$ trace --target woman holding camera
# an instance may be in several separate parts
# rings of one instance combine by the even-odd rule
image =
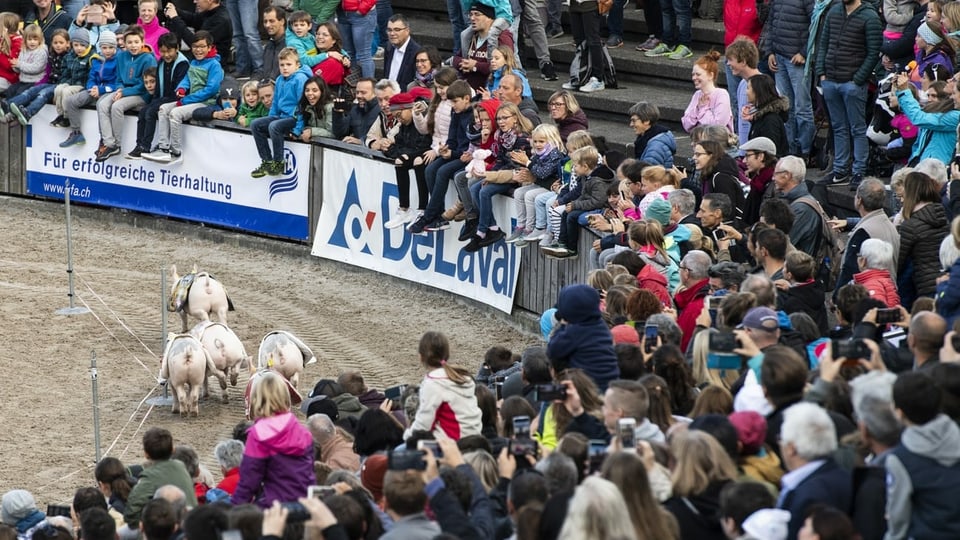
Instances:
[[[419,406],[411,423],[404,434],[404,439],[408,438],[414,431],[432,431],[436,433],[442,432],[448,437],[456,441],[467,436],[481,434],[482,422],[482,414],[475,395],[475,384],[467,369],[449,364],[450,348],[449,343],[445,335],[439,332],[429,331],[422,336],[418,348],[421,364],[430,369],[420,385],[419,396]]]
[[[250,397],[250,415],[255,421],[249,429],[240,468],[240,480],[231,499],[232,504],[237,505],[253,502],[262,508],[268,508],[276,501],[284,502],[297,500],[307,495],[307,488],[315,483],[313,440],[311,434],[290,411],[291,403],[290,391],[282,376],[272,371],[266,371],[254,384]]]
[[[921,107],[908,87],[911,83],[908,74],[899,74],[896,80],[896,95],[901,111],[919,130],[908,164],[912,166],[925,158],[934,158],[944,163],[950,163],[954,155],[954,149],[957,143],[957,126],[960,121],[960,113],[957,109],[960,92],[955,91],[952,99],[939,99]]]

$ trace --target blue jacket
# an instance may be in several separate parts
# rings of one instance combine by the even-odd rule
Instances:
[[[674,158],[677,148],[676,143],[673,133],[668,129],[659,125],[654,125],[643,134],[637,137],[635,143],[635,155],[636,159],[655,165],[660,165],[668,169],[674,166]]]
[[[760,40],[760,50],[767,54],[777,54],[788,57],[800,53],[806,56],[811,22],[814,8],[814,0],[779,0],[769,3],[769,11]],[[761,62],[766,62],[766,58],[761,58]]]
[[[460,155],[468,150],[470,143],[467,132],[473,121],[473,115],[472,108],[468,108],[465,112],[458,113],[451,110],[451,117],[446,144],[451,152],[451,159],[455,158],[459,159]]]
[[[144,84],[143,71],[148,68],[157,66],[157,60],[148,48],[143,48],[139,54],[135,56],[125,50],[118,51],[116,55],[116,69],[118,76],[118,84],[123,90],[123,97],[139,96],[148,101],[149,96]]]
[[[960,259],[951,266],[949,280],[937,285],[936,303],[937,313],[946,319],[948,327],[952,328],[954,321],[960,314]]]
[[[788,538],[796,538],[799,531],[803,525],[810,507],[816,504],[825,504],[846,511],[850,508],[852,500],[852,477],[850,472],[841,468],[832,458],[828,458],[823,464],[807,477],[794,489],[786,492],[782,492],[777,507],[789,511],[791,516],[788,528]]]
[[[297,113],[300,99],[303,95],[303,90],[306,82],[312,75],[308,68],[302,66],[301,69],[287,77],[281,76],[276,79],[275,95],[268,116],[279,117],[295,117]]]
[[[170,98],[174,97],[176,88],[185,77],[190,63],[188,59],[184,56],[182,52],[178,52],[177,56],[174,60],[170,70],[170,81],[165,80],[167,76],[166,72],[168,67],[164,61],[157,64],[158,77],[158,81],[156,93],[157,97]]]
[[[100,94],[111,92],[117,89],[116,56],[106,60],[102,57],[95,54],[91,60],[89,74],[86,86],[87,90],[97,87]]]
[[[220,61],[220,56],[216,54],[211,54],[200,60],[192,59],[186,75],[177,87],[177,90],[184,90],[188,93],[179,102],[184,105],[188,104],[203,103],[210,105],[214,105],[220,92],[220,86],[225,76]]]
[[[553,366],[559,371],[566,368],[576,368],[581,369],[592,378],[602,393],[609,382],[618,378],[620,373],[616,355],[611,334],[601,315],[599,293],[592,287],[582,284],[566,286],[561,290],[558,298],[556,318],[566,322],[555,330],[547,346],[547,354]]]
[[[944,163],[950,163],[954,155],[954,150],[957,140],[956,128],[960,120],[960,111],[953,110],[943,113],[930,113],[924,112],[909,90],[901,90],[896,93],[901,109],[910,121],[920,129],[917,139],[913,146],[911,161],[918,159],[934,158]]]

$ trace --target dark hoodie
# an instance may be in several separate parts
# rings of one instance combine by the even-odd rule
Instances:
[[[601,315],[599,295],[595,288],[582,284],[566,286],[561,290],[558,298],[556,317],[563,322],[554,332],[547,346],[547,353],[552,365],[557,372],[567,368],[580,368],[591,377],[603,393],[609,382],[619,377],[619,368],[611,334]]]
[[[814,280],[808,283],[797,284],[785,290],[778,291],[777,298],[777,309],[790,314],[799,312],[808,314],[816,323],[821,335],[826,336],[830,330],[825,307],[825,294],[823,286],[819,281]]]
[[[788,113],[790,104],[788,98],[781,96],[757,110],[752,120],[748,138],[752,140],[758,137],[767,137],[775,144],[777,151],[777,156],[785,156],[789,151],[789,145],[786,134],[785,125],[788,119]]]
[[[720,523],[719,493],[728,482],[712,482],[702,493],[685,497],[672,497],[664,503],[664,507],[675,516],[680,526],[681,540],[725,540],[726,538]]]
[[[745,203],[745,198],[742,184],[739,179],[739,168],[735,160],[727,155],[723,155],[712,172],[702,177],[702,191],[704,195],[711,193],[723,193],[730,197],[734,210],[734,215],[728,218],[742,220]],[[728,216],[724,216],[725,221]]]
[[[565,143],[569,135],[575,131],[582,130],[589,130],[589,125],[588,120],[583,110],[579,110],[556,122],[559,133],[562,141]]]

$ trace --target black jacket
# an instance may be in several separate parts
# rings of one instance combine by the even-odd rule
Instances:
[[[852,81],[859,86],[867,82],[879,60],[879,54],[883,39],[880,17],[873,6],[866,1],[852,13],[848,15],[842,2],[837,2],[829,10],[825,19],[815,66],[817,77],[826,76],[827,80],[839,83]]]
[[[918,5],[915,9],[915,15],[904,29],[902,36],[898,39],[885,43],[881,46],[881,54],[888,56],[893,62],[898,63],[904,66],[914,59],[914,49],[917,32],[920,25],[924,23],[927,11],[927,7]]]
[[[790,314],[799,312],[808,314],[816,323],[821,335],[825,336],[829,331],[829,325],[825,305],[825,293],[821,283],[815,280],[809,283],[797,285],[785,290],[777,291],[777,309]]]
[[[194,32],[198,30],[205,30],[212,35],[217,52],[220,56],[220,62],[225,70],[230,60],[233,33],[231,19],[225,5],[219,4],[211,10],[200,12],[179,11],[177,17],[169,20],[167,24],[169,30],[177,35],[180,40],[191,46],[194,39]]]
[[[745,197],[743,189],[743,185],[739,179],[739,168],[735,160],[725,154],[720,160],[715,169],[703,178],[702,194],[717,193],[723,193],[730,197],[734,210],[734,215],[728,219],[742,220],[745,204]],[[728,216],[724,216],[725,221]]]
[[[411,160],[430,149],[431,135],[427,134],[421,134],[417,129],[412,121],[405,125],[401,123],[399,129],[394,138],[394,143],[388,149],[383,152],[386,157],[394,159],[405,155]]]
[[[784,96],[779,98],[757,110],[751,122],[748,139],[754,139],[758,137],[765,137],[769,139],[775,144],[777,151],[777,156],[785,156],[789,151],[789,145],[786,134],[785,126],[787,121],[790,104],[789,99]]]
[[[674,496],[664,502],[664,507],[675,516],[680,526],[680,540],[725,540],[726,537],[721,526],[720,519],[719,497],[720,492],[727,482],[715,482],[710,484],[704,492],[687,497]]]
[[[760,49],[765,54],[779,54],[789,58],[798,53],[807,55],[807,44],[814,3],[814,0],[778,0],[769,4],[769,13],[763,28],[760,43]]]
[[[410,36],[398,73],[396,80],[402,89],[406,89],[409,84],[415,80],[415,57],[422,47]],[[384,55],[383,73],[385,78],[389,76],[396,48],[392,45],[388,43]]]
[[[949,224],[946,219],[945,209],[941,203],[929,203],[914,213],[900,225],[899,230],[901,238],[898,261],[898,279],[903,276],[908,262],[913,261],[913,282],[918,296],[932,296],[936,290],[936,278],[941,275],[939,256],[940,245],[944,237],[949,234]]]
[[[278,39],[269,38],[263,42],[263,60],[262,77],[274,80],[279,76],[279,72],[278,57],[281,50],[286,47],[286,37],[284,32]],[[361,140],[365,135],[365,131],[362,136],[358,136]]]
[[[363,107],[355,105],[346,113],[334,111],[333,122],[333,136],[337,139],[342,139],[348,136],[352,136],[363,142],[367,135],[368,131],[380,114],[380,107],[378,101],[374,100],[366,103]]]

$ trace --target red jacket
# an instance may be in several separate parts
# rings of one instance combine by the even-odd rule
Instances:
[[[22,44],[22,37],[19,34],[11,36],[11,50],[9,55],[0,53],[0,77],[14,84],[19,82],[19,73],[12,68],[11,59],[19,58],[19,54]]]
[[[652,265],[649,264],[644,266],[637,276],[637,283],[640,288],[649,290],[655,294],[662,304],[668,306],[672,305],[672,300],[668,291],[666,277],[662,274]]]
[[[704,279],[689,287],[676,293],[674,298],[678,312],[677,323],[683,333],[681,343],[681,350],[686,351],[691,337],[696,327],[696,320],[703,308],[704,303],[704,299],[709,293],[709,279]]]
[[[376,0],[342,0],[341,7],[344,12],[358,12],[364,16],[371,11],[376,4]]]
[[[882,301],[890,308],[900,305],[900,298],[895,284],[892,279],[888,270],[869,269],[853,275],[853,279],[855,283],[863,285],[868,291],[871,297]]]
[[[725,32],[724,41],[725,47],[730,45],[740,35],[747,36],[757,43],[760,37],[762,26],[758,18],[756,0],[725,0],[724,5],[724,12],[723,16]]]
[[[232,496],[235,491],[240,478],[240,471],[239,467],[235,467],[235,468],[228,470],[221,482],[216,485],[216,488],[223,490]]]

